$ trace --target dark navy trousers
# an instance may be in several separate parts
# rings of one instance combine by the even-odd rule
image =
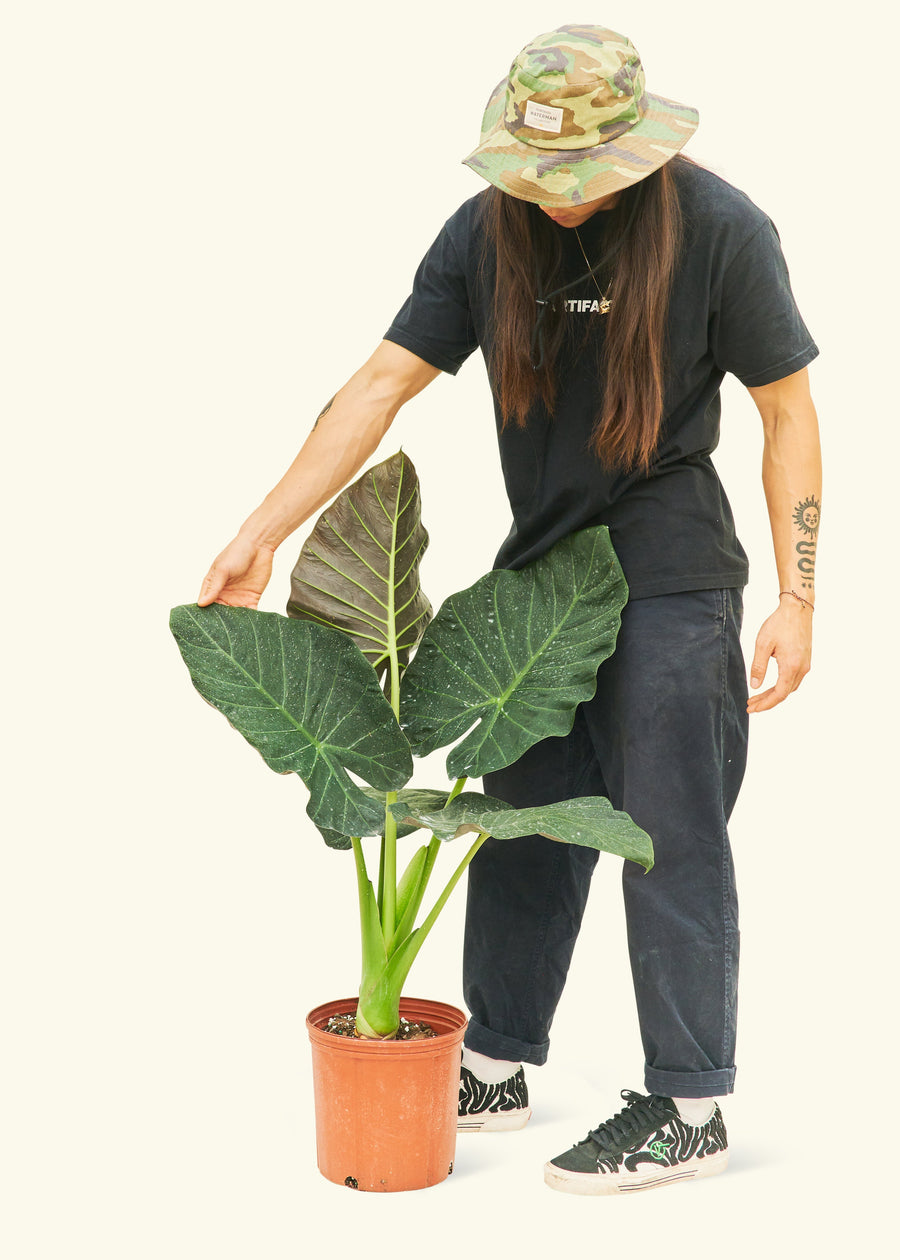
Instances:
[[[630,958],[645,1060],[646,1091],[690,1099],[733,1092],[739,939],[737,899],[727,823],[743,778],[747,747],[746,677],[739,639],[743,600],[738,589],[683,592],[631,601],[625,608],[615,654],[600,666],[596,696],[579,708],[571,734],[539,743],[512,766],[484,778],[485,791],[520,808],[577,796],[602,795],[629,814],[653,839],[656,863],[648,875],[635,862],[623,862],[623,882]],[[464,994],[471,1013],[465,1043],[490,1057],[542,1064],[548,1056],[550,1025],[563,990],[598,853],[534,836],[512,841],[488,839],[469,867],[464,963]]]

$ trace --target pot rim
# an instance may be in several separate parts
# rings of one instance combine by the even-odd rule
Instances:
[[[467,1015],[457,1007],[436,1000],[411,997],[400,997],[400,1015],[408,1019],[421,1019],[427,1022],[437,1020],[450,1027],[432,1038],[410,1041],[348,1038],[326,1033],[322,1025],[332,1014],[356,1012],[358,1004],[358,995],[349,998],[334,1000],[318,1005],[306,1016],[306,1025],[310,1040],[319,1045],[329,1046],[339,1052],[359,1054],[388,1053],[419,1054],[437,1052],[455,1043],[460,1044],[468,1021]]]

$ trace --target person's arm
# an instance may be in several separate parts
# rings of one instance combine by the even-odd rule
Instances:
[[[764,430],[763,480],[774,546],[780,593],[778,608],[766,619],[757,637],[749,682],[754,690],[763,684],[772,657],[777,663],[777,679],[774,686],[748,700],[749,713],[771,709],[795,690],[809,670],[811,661],[813,608],[815,600],[814,573],[821,501],[821,461],[817,417],[809,391],[808,372],[804,369],[778,381],[748,390],[761,414]]]
[[[203,607],[214,602],[256,608],[271,574],[273,555],[280,543],[347,484],[376,449],[402,404],[416,395],[441,372],[394,342],[383,341],[368,361],[357,371],[321,412],[303,446],[284,476],[245,522],[234,539],[215,560],[203,582],[197,603]]]

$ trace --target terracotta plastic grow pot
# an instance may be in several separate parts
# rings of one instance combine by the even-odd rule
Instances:
[[[412,998],[400,999],[400,1015],[411,1021],[425,1021],[433,1027],[437,1037],[411,1041],[379,1041],[342,1037],[322,1030],[330,1016],[356,1010],[356,997],[322,1004],[311,1012],[306,1020],[312,1048],[318,1168],[328,1180],[362,1190],[393,1191],[419,1189],[439,1183],[451,1172],[455,1151],[461,1045],[467,1019],[462,1011],[442,1003]]]

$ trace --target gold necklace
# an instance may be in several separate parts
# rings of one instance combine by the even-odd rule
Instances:
[[[601,289],[586,253],[576,226],[574,232],[589,272],[600,295],[599,313],[603,315],[608,313],[612,304],[608,296],[612,286],[612,280],[605,293]]]

